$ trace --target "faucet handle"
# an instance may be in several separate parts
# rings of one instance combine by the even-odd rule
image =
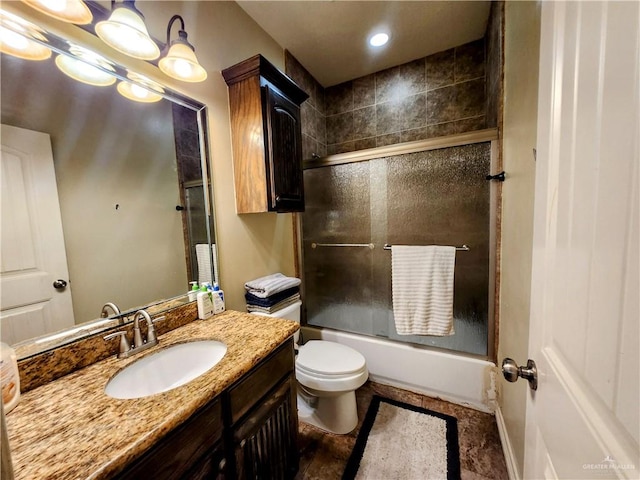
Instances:
[[[147,343],[157,342],[157,339],[156,332],[154,327],[154,323],[165,319],[165,316],[162,316],[154,318],[148,323],[147,338]]]
[[[127,353],[131,348],[128,342],[127,337],[127,331],[119,331],[105,336],[103,340],[108,340],[115,337],[120,336],[120,340],[118,357],[120,357]]]

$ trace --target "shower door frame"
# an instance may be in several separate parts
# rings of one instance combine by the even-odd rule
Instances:
[[[497,127],[472,132],[386,146],[327,156],[317,159],[303,161],[303,170],[327,167],[376,159],[384,157],[483,143],[491,143],[490,170],[487,175],[502,172],[502,159],[500,153],[499,136]],[[387,341],[411,345],[417,348],[435,349],[475,358],[487,359],[495,362],[498,342],[499,311],[500,261],[500,230],[502,181],[491,181],[490,194],[489,287],[487,343],[487,356],[456,350],[452,350],[408,342],[399,342],[393,339],[373,336],[375,338],[382,338]],[[303,303],[301,314],[301,324],[309,327],[306,313],[304,267],[302,229],[302,219],[300,214],[293,214],[295,275],[302,279],[301,292]],[[312,326],[314,328],[323,329],[328,327]]]

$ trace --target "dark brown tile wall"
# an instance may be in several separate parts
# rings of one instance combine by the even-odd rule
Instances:
[[[325,99],[325,90],[315,79],[297,60],[289,51],[285,50],[285,72],[297,85],[309,95],[309,99],[302,104],[301,108],[303,160],[311,159],[313,154],[324,156],[327,154]]]
[[[484,38],[467,44],[328,88],[325,95],[326,109],[326,137],[328,154],[340,153],[354,150],[423,139],[485,128],[485,51]]]
[[[303,158],[308,159],[315,153],[321,156],[471,131],[486,128],[488,108],[486,77],[488,73],[484,38],[457,47],[324,89],[289,52],[285,51],[285,71],[311,98],[302,105]]]
[[[486,107],[486,119],[487,127],[497,127],[499,123],[498,119],[500,115],[502,92],[502,75],[503,35],[502,29],[504,20],[504,1],[492,2],[488,23],[486,35],[486,94],[487,98]]]

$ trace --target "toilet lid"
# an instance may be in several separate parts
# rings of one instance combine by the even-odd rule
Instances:
[[[336,375],[354,373],[362,370],[365,366],[365,359],[363,355],[350,347],[333,342],[312,340],[300,347],[296,361],[296,365],[308,371],[326,375]]]

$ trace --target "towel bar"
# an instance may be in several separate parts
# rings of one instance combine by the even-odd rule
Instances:
[[[376,246],[372,243],[367,244],[349,243],[312,243],[310,247],[314,249],[318,247],[366,247],[373,250]]]
[[[469,251],[470,249],[470,247],[465,244],[464,244],[461,246],[456,248],[457,251]],[[383,248],[385,250],[391,250],[392,245],[388,244],[385,244]]]

